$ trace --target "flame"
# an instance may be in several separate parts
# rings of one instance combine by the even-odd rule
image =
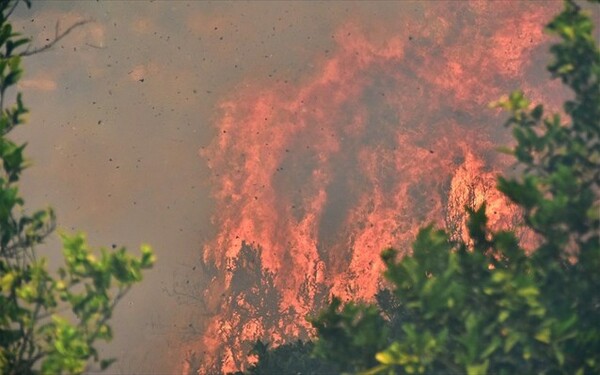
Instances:
[[[464,205],[475,207],[486,199],[492,227],[510,227],[518,212],[495,189],[496,174],[509,168],[508,161],[494,151],[495,146],[509,139],[496,124],[502,123],[498,114],[485,109],[485,105],[507,91],[526,85],[531,57],[545,40],[541,30],[553,10],[515,2],[438,2],[425,8],[418,17],[399,15],[397,24],[366,28],[350,20],[333,35],[338,46],[325,57],[318,58],[313,73],[296,83],[280,82],[270,85],[250,80],[241,84],[239,90],[221,103],[217,137],[201,154],[211,168],[216,208],[213,220],[219,233],[204,249],[203,261],[219,270],[203,296],[217,311],[203,335],[189,350],[206,352],[204,370],[231,371],[245,367],[248,342],[261,338],[278,344],[290,338],[309,337],[310,328],[304,317],[317,311],[330,295],[370,300],[381,285],[381,250],[390,246],[407,251],[419,228],[430,221],[447,226],[455,236],[466,239]],[[524,87],[535,93],[545,87]],[[185,372],[197,370],[185,364]]]

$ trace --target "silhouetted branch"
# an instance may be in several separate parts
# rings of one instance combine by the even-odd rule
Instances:
[[[57,21],[55,28],[55,35],[54,39],[42,47],[37,48],[32,50],[27,50],[19,54],[19,56],[28,56],[42,52],[43,52],[51,48],[70,33],[76,28],[84,25],[93,21],[91,18],[86,20],[81,20],[73,24],[69,27],[62,33],[59,32],[59,21]]]
[[[18,0],[14,2],[11,8],[7,13],[5,17],[8,18],[13,13],[17,6],[20,2],[19,0]]]

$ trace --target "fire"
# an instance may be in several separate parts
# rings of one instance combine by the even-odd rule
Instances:
[[[210,146],[201,152],[211,170],[216,206],[214,222],[219,234],[204,247],[203,261],[219,270],[203,297],[218,310],[199,341],[189,346],[192,351],[206,352],[207,368],[229,371],[245,367],[248,343],[260,338],[279,344],[289,338],[308,337],[311,330],[304,317],[317,311],[332,293],[343,298],[370,299],[381,285],[381,249],[391,246],[406,252],[420,227],[431,222],[447,226],[457,237],[465,237],[463,206],[476,206],[487,199],[492,224],[498,228],[509,226],[518,213],[494,188],[496,175],[509,165],[493,148],[509,140],[498,125],[503,121],[484,105],[527,81],[528,62],[544,40],[541,28],[552,12],[528,4],[475,2],[471,3],[437,2],[415,19],[400,15],[396,26],[384,25],[381,30],[366,30],[350,19],[334,36],[338,47],[316,63],[314,73],[296,84],[281,82],[263,88],[251,80],[241,85],[239,91],[222,102],[216,126],[219,132]],[[533,91],[544,89],[524,86]]]

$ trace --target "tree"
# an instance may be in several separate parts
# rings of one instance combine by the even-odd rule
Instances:
[[[600,272],[600,51],[594,38],[592,19],[574,1],[566,0],[564,9],[545,28],[561,40],[550,48],[554,59],[548,68],[554,78],[558,78],[573,91],[573,99],[566,101],[563,109],[570,121],[564,121],[559,114],[546,114],[543,105],[532,106],[520,90],[493,104],[510,112],[506,126],[512,129],[516,146],[504,150],[513,155],[522,167],[522,175],[513,178],[499,177],[497,188],[522,209],[524,226],[538,237],[536,247],[528,256],[513,230],[494,231],[488,228],[485,203],[478,209],[467,209],[470,244],[430,225],[422,229],[413,245],[413,253],[398,260],[395,249],[385,250],[381,255],[386,267],[384,275],[393,289],[380,292],[377,297],[378,306],[350,303],[343,305],[336,299],[312,321],[317,333],[312,354],[329,361],[346,371],[366,374],[395,373],[542,374],[600,374]],[[358,355],[361,349],[372,357]]]
[[[6,137],[10,131],[24,122],[24,116],[28,111],[19,92],[12,106],[5,108],[8,94],[22,76],[21,58],[41,50],[22,50],[30,41],[14,32],[8,18],[20,1],[0,0],[0,162],[2,169],[0,173],[0,374],[35,374],[82,373],[90,361],[99,362],[101,370],[107,368],[115,359],[101,359],[95,345],[98,340],[110,340],[113,334],[109,323],[114,307],[134,284],[142,279],[142,270],[150,268],[156,260],[149,246],[143,244],[140,258],[133,257],[123,247],[112,252],[101,248],[99,252],[89,249],[83,234],[61,234],[63,246],[64,264],[55,272],[50,271],[45,257],[38,255],[37,249],[55,229],[55,217],[51,208],[28,214],[24,208],[24,200],[19,193],[18,184],[20,176],[27,163],[24,154],[25,144],[18,145]],[[54,42],[69,33],[73,26],[64,33],[58,34]],[[29,0],[23,0],[29,8]]]

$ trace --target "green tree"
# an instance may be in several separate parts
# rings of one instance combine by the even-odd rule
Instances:
[[[18,184],[22,171],[28,165],[24,155],[25,144],[18,145],[6,137],[11,130],[22,124],[27,111],[19,92],[14,103],[6,108],[7,97],[22,75],[21,57],[35,52],[24,48],[30,41],[14,32],[8,18],[20,1],[0,0],[0,245],[0,374],[37,374],[82,373],[91,360],[99,362],[101,370],[107,368],[115,359],[101,359],[95,346],[98,340],[110,340],[112,336],[109,320],[116,304],[134,284],[142,279],[142,270],[150,268],[155,260],[150,246],[142,245],[140,259],[129,255],[124,247],[112,252],[105,249],[94,251],[88,248],[84,235],[61,235],[63,245],[64,263],[55,273],[50,271],[45,257],[38,255],[36,250],[55,229],[55,216],[50,208],[29,214],[25,211],[23,198],[19,194]],[[25,5],[30,6],[29,0],[24,0]],[[71,29],[57,37],[62,38]]]
[[[488,227],[485,206],[469,211],[468,230],[473,244],[452,240],[447,232],[429,227],[422,229],[413,245],[413,253],[398,260],[392,248],[382,254],[386,267],[385,277],[393,287],[396,313],[388,344],[373,357],[378,364],[363,373],[406,373],[531,374],[535,373],[600,374],[600,172],[600,51],[594,37],[592,19],[573,1],[566,1],[564,10],[547,25],[547,30],[561,39],[550,48],[554,59],[548,68],[554,78],[558,78],[573,91],[573,98],[563,105],[568,122],[557,114],[546,114],[543,105],[532,106],[519,90],[493,105],[509,110],[510,117],[506,124],[512,130],[516,143],[509,151],[523,167],[523,173],[516,178],[499,177],[498,189],[522,209],[524,225],[538,236],[537,248],[528,257],[512,231],[493,231]],[[367,361],[355,362],[354,350],[343,356],[338,350],[356,342],[357,336],[330,332],[351,332],[354,322],[373,307],[365,307],[348,316],[348,306],[342,308],[335,300],[330,308],[313,321],[317,331],[316,354],[336,362],[343,368],[352,365],[350,371],[362,371]]]

